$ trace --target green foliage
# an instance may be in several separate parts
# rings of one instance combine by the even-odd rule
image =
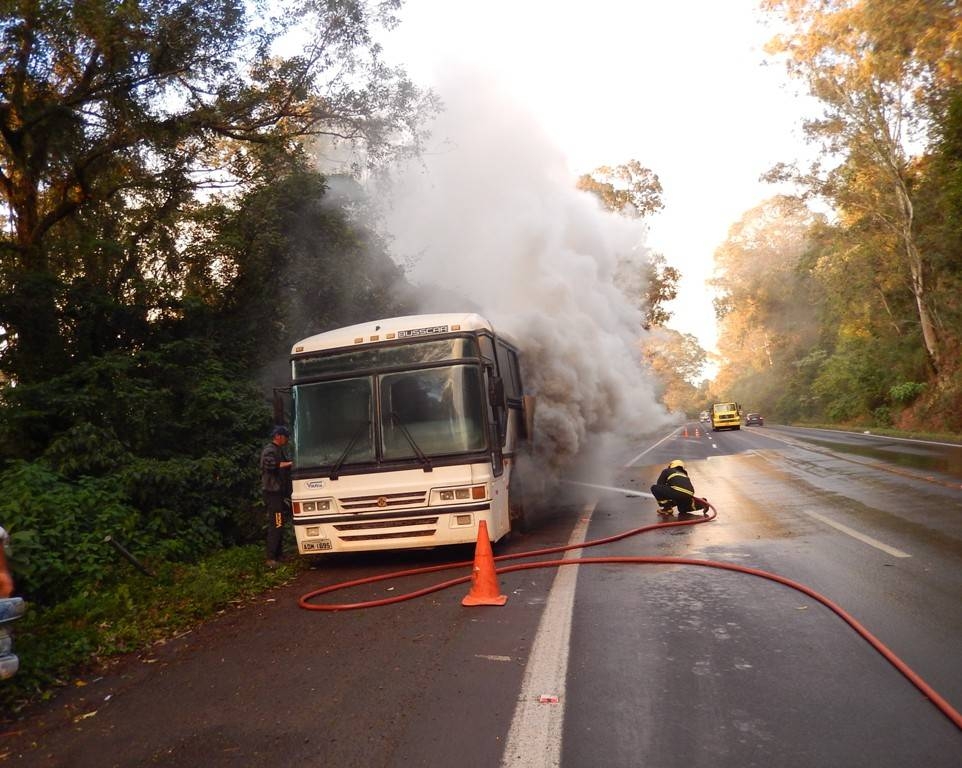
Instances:
[[[38,463],[15,462],[0,475],[0,516],[10,528],[13,554],[11,560],[19,591],[29,598],[49,603],[64,599],[76,588],[95,583],[113,572],[115,553],[103,542],[106,533],[113,533],[118,539],[134,542],[139,533],[137,512],[125,502],[116,485],[87,477],[75,483],[68,482]]]
[[[912,405],[916,415],[916,422],[929,431],[944,433],[946,432],[957,435],[962,434],[962,366],[957,365],[950,375],[941,377],[935,385],[928,387],[924,394]]]
[[[130,649],[145,638],[140,616],[154,616],[154,627],[180,626],[184,615],[201,615],[245,585],[244,570],[261,557],[261,546],[246,551],[246,561],[208,571],[208,555],[260,535],[257,458],[271,422],[268,389],[288,384],[287,355],[293,340],[326,328],[405,311],[405,280],[378,237],[358,226],[345,210],[363,204],[356,195],[331,200],[330,180],[308,169],[308,143],[347,140],[373,162],[417,150],[436,103],[396,69],[383,66],[373,29],[393,24],[398,1],[296,2],[287,15],[304,28],[305,56],[279,57],[272,41],[291,30],[289,21],[248,16],[263,10],[259,4],[183,2],[80,4],[52,0],[38,14],[32,3],[9,6],[0,40],[0,79],[25,85],[8,91],[0,119],[2,194],[9,225],[0,235],[0,521],[12,533],[16,587],[32,604],[17,636],[25,667],[16,680],[42,688],[81,658]],[[160,576],[150,585],[104,540],[109,534]],[[154,613],[180,604],[164,573],[185,597],[172,623]],[[179,568],[199,560],[206,565],[181,578]],[[6,697],[20,683],[0,687]]]
[[[0,427],[9,462],[0,473],[0,519],[12,531],[19,588],[33,599],[47,604],[62,600],[72,590],[116,576],[117,553],[103,541],[110,534],[138,556],[157,561],[190,559],[223,544],[251,536],[251,510],[257,486],[256,456],[270,421],[265,401],[240,369],[219,361],[216,349],[204,340],[174,342],[152,351],[111,354],[83,363],[50,382],[7,388],[0,414]]]
[[[773,41],[769,51],[783,55],[790,71],[804,78],[825,112],[804,125],[807,136],[821,145],[822,157],[803,171],[780,165],[767,178],[795,182],[803,201],[816,200],[831,207],[833,216],[822,221],[782,202],[748,212],[716,254],[720,350],[724,359],[716,386],[758,403],[777,419],[859,423],[931,430],[962,424],[962,389],[957,385],[962,337],[962,107],[962,61],[954,52],[962,10],[942,3],[922,3],[931,13],[891,0],[878,3],[812,3],[807,0],[765,0],[765,8],[784,14],[781,36]],[[924,135],[930,143],[919,151],[918,138]],[[891,103],[907,107],[891,112]]]
[[[890,388],[889,395],[894,402],[901,404],[907,404],[911,402],[921,395],[926,390],[926,384],[923,382],[903,382],[894,385]]]
[[[158,0],[130,3],[49,2],[4,4],[0,42],[0,81],[6,84],[0,120],[1,193],[8,225],[0,234],[0,326],[5,332],[0,372],[24,384],[45,381],[82,359],[150,343],[155,332],[183,311],[179,301],[194,280],[219,288],[217,278],[185,258],[196,236],[190,217],[202,194],[236,184],[233,194],[242,195],[304,166],[308,144],[345,142],[360,149],[371,164],[417,152],[425,134],[422,123],[437,110],[437,99],[417,88],[400,69],[383,65],[377,28],[394,26],[398,0],[293,1],[278,16],[262,4],[222,0]],[[285,57],[273,43],[285,36]],[[292,50],[293,40],[303,41],[302,50]],[[227,209],[233,196],[219,202]]]
[[[203,331],[229,343],[233,354],[257,368],[268,365],[280,355],[285,361],[292,342],[318,331],[381,316],[402,314],[411,308],[398,299],[406,285],[402,271],[391,259],[382,240],[354,225],[345,209],[330,201],[329,180],[316,173],[300,170],[250,192],[239,201],[236,210],[212,223],[205,242],[196,241],[192,257],[196,262],[216,261],[229,266],[234,279],[209,302],[216,310],[209,318],[211,325]],[[342,206],[362,205],[364,200],[359,186],[340,177],[336,181]]]
[[[864,335],[845,335],[812,384],[812,390],[819,399],[822,410],[832,421],[840,422],[853,420],[862,415],[871,413],[877,408],[887,404],[889,390],[893,386],[897,372],[892,365],[892,350],[885,344]]]
[[[30,702],[49,697],[57,687],[95,668],[98,663],[117,655],[145,649],[188,628],[216,612],[242,603],[266,589],[287,580],[297,566],[286,566],[275,571],[264,570],[261,544],[218,551],[194,564],[186,565],[160,564],[154,579],[128,569],[124,580],[92,589],[75,589],[54,607],[30,602],[25,617],[13,625],[15,648],[21,662],[19,673],[0,686],[0,712],[13,713]]]
[[[68,480],[38,463],[14,462],[0,476],[0,517],[12,531],[12,566],[17,576],[18,591],[40,604],[52,604],[65,599],[74,591],[93,589],[129,575],[130,566],[106,540],[109,535],[150,566],[169,561],[187,561],[235,539],[238,531],[251,528],[249,523],[234,519],[240,509],[244,518],[251,517],[254,458],[247,449],[242,466],[225,455],[167,461],[136,460],[120,474]]]
[[[846,315],[874,333],[874,326],[889,323],[898,335],[909,337],[925,352],[927,365],[937,377],[954,363],[951,353],[959,332],[943,322],[942,312],[959,304],[948,287],[959,282],[945,278],[951,272],[944,255],[959,252],[946,247],[957,235],[946,238],[936,211],[944,209],[953,185],[925,187],[925,176],[933,162],[931,149],[922,159],[913,157],[917,138],[950,130],[951,121],[944,120],[948,96],[962,85],[962,65],[957,50],[962,7],[936,0],[907,3],[895,0],[814,3],[809,0],[765,0],[764,7],[782,16],[779,35],[769,43],[769,51],[783,56],[790,73],[803,80],[819,103],[821,115],[804,123],[807,138],[820,146],[820,157],[807,171],[788,174],[807,195],[820,197],[832,207],[840,227],[836,247],[824,254],[824,272],[835,272],[838,289],[853,301],[855,311]]]
[[[893,416],[891,408],[887,406],[881,406],[873,410],[872,414],[873,426],[890,427],[893,423]]]
[[[918,181],[916,215],[921,246],[931,255],[933,267],[930,276],[934,297],[933,304],[938,307],[940,320],[945,330],[949,359],[958,359],[956,352],[962,342],[962,259],[958,258],[962,250],[962,86],[946,96],[946,107],[935,133],[932,153],[918,161]]]
[[[0,420],[0,457],[42,458],[60,473],[72,477],[116,471],[128,455],[164,459],[184,455],[197,457],[210,451],[212,445],[219,451],[264,429],[266,418],[263,400],[253,387],[248,373],[235,363],[223,362],[224,354],[208,340],[193,338],[135,352],[114,352],[73,366],[57,377],[41,383],[7,387],[2,393]]]

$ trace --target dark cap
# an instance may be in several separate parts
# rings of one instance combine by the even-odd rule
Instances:
[[[287,427],[282,425],[278,425],[273,428],[271,433],[271,437],[275,437],[279,435],[290,438],[290,433]]]

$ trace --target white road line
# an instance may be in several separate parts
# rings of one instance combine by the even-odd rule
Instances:
[[[630,467],[649,452],[660,445],[667,440],[674,436],[680,431],[682,427],[678,427],[659,441],[640,453],[624,465],[624,469]]]
[[[570,480],[562,480],[563,483],[604,490],[621,493],[628,495],[654,499],[653,495],[649,493],[623,488],[588,483]]]
[[[578,567],[567,566],[558,569],[532,648],[501,763],[502,768],[557,768],[560,764],[565,705],[565,689],[568,662],[571,621]],[[569,539],[569,545],[583,543],[595,505],[589,505],[583,512]],[[580,549],[565,552],[564,559],[576,559],[580,557]],[[540,703],[541,695],[557,696],[557,703]]]
[[[870,431],[855,432],[844,430],[838,430],[810,427],[802,427],[796,429],[804,429],[821,432],[867,437],[882,441],[891,441],[910,442],[954,448],[958,448],[962,447],[959,443],[954,443],[942,442],[912,438],[899,437],[888,435],[871,433]]]
[[[911,555],[903,551],[885,544],[874,538],[853,529],[816,512],[805,510],[806,514],[850,536],[884,552],[894,557],[901,558],[909,558]]]

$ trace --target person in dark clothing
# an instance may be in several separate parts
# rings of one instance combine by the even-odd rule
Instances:
[[[289,430],[283,426],[274,426],[271,435],[271,442],[266,445],[261,454],[260,461],[262,492],[267,516],[266,563],[269,568],[276,568],[282,559],[283,549],[283,522],[285,507],[285,498],[289,496],[288,487],[292,463],[288,458],[284,450],[290,436]]]
[[[693,485],[688,475],[684,462],[679,459],[675,459],[661,472],[656,483],[651,486],[651,492],[658,503],[658,515],[668,517],[673,514],[673,510],[676,506],[680,514],[690,513],[696,509],[708,510],[708,502],[695,496]]]

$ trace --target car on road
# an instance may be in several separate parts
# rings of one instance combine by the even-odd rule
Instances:
[[[710,415],[709,411],[706,410],[701,412],[700,417],[700,422],[710,422]]]
[[[764,426],[764,420],[762,414],[755,412],[751,412],[746,415],[746,419],[745,424],[747,426],[755,425],[760,426]]]

